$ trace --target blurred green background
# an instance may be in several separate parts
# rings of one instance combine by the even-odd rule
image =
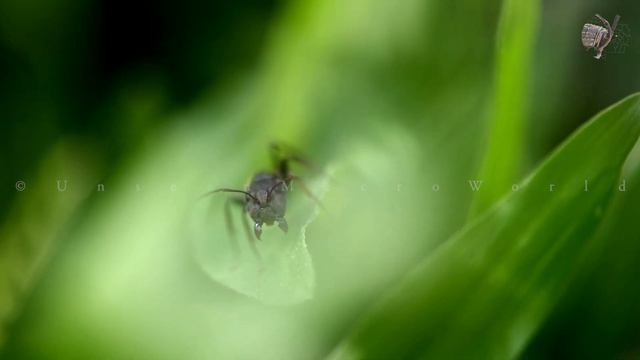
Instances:
[[[249,359],[388,358],[640,358],[640,289],[635,281],[640,250],[640,209],[633,188],[637,184],[639,100],[633,96],[600,116],[578,133],[574,132],[597,113],[640,89],[640,5],[635,1],[406,0],[397,2],[373,0],[174,2],[84,0],[0,1],[0,334],[0,357],[10,359]],[[288,217],[293,225],[288,235],[269,228],[259,246],[267,259],[261,268],[244,245],[241,260],[232,260],[223,218],[224,196],[198,200],[198,196],[217,187],[242,188],[256,171],[269,168],[267,145],[274,141],[292,144],[322,171],[294,168],[322,198],[326,211],[318,211],[298,191],[291,192]],[[580,31],[598,13],[609,19],[621,14],[618,34],[600,61],[580,45]],[[483,181],[480,190],[473,191],[468,180]],[[590,192],[583,192],[583,179],[591,181]],[[542,162],[564,140],[564,145],[546,162]],[[628,191],[616,191],[622,180]]]

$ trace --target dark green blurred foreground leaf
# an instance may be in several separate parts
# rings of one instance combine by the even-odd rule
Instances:
[[[433,359],[490,358],[512,358],[520,353],[562,297],[568,284],[593,241],[606,241],[606,236],[593,236],[612,199],[619,191],[621,170],[640,133],[640,97],[637,93],[598,115],[569,139],[527,179],[513,192],[477,220],[444,244],[406,278],[402,285],[369,314],[333,354],[334,359],[423,357]],[[584,190],[584,180],[589,180],[588,192]]]

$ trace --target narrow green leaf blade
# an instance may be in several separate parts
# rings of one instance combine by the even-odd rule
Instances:
[[[505,192],[521,175],[524,150],[524,131],[527,118],[530,76],[540,9],[539,1],[535,0],[529,1],[507,0],[503,2],[499,28],[496,55],[495,86],[492,115],[488,125],[487,143],[478,179],[482,180],[485,191],[476,193],[470,212],[472,217],[484,211],[499,199]]]

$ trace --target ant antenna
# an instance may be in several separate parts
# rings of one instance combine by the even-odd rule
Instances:
[[[232,189],[226,188],[221,188],[206,193],[200,196],[202,197],[199,198],[203,198],[207,196],[212,195],[219,192],[223,192],[240,193],[244,194],[248,196],[257,202],[258,202],[258,199],[251,194],[245,191],[241,190]]]
[[[289,175],[288,177],[289,181],[296,180],[298,184],[304,193],[318,205],[322,210],[326,211],[326,210],[322,203],[307,187],[304,182],[300,177],[293,175]]]
[[[276,184],[272,185],[270,189],[269,189],[267,194],[268,198],[271,198],[271,195],[272,193],[278,186],[283,185],[286,187],[284,188],[288,190],[288,188],[286,182],[282,180],[279,180]]]
[[[605,26],[609,31],[611,28],[611,27],[608,21],[599,14],[595,14],[595,15]]]

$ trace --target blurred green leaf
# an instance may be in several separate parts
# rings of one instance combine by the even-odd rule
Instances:
[[[622,170],[620,179],[623,191],[616,192],[602,220],[597,233],[585,246],[584,254],[576,270],[567,294],[524,353],[523,358],[537,359],[555,357],[565,357],[602,359],[611,358],[634,359],[638,357],[638,334],[640,334],[640,292],[637,285],[640,269],[637,265],[640,252],[640,230],[637,219],[640,209],[640,142],[638,142],[630,154]]]
[[[477,215],[489,207],[502,196],[505,192],[521,175],[524,152],[524,133],[527,117],[530,92],[529,86],[540,8],[539,0],[528,1],[507,0],[503,2],[498,32],[498,41],[496,54],[495,91],[491,120],[488,124],[489,128],[485,154],[479,177],[485,190],[476,193],[472,203],[471,216]]]
[[[0,350],[8,335],[7,329],[20,312],[53,256],[58,249],[59,243],[69,229],[68,221],[77,215],[78,209],[90,195],[98,179],[97,174],[102,163],[94,148],[86,143],[72,138],[67,138],[61,140],[49,150],[49,154],[41,163],[35,176],[27,178],[16,183],[17,197],[16,205],[0,228]]]
[[[333,354],[335,359],[424,357],[429,358],[512,358],[518,355],[548,316],[563,294],[577,263],[585,253],[585,246],[593,241],[606,241],[606,237],[591,238],[619,186],[619,176],[628,155],[640,135],[640,94],[635,94],[598,115],[571,137],[558,149],[522,184],[520,189],[510,194],[480,218],[444,244],[407,277],[400,287],[394,291],[359,324],[352,334]],[[589,180],[588,191],[584,190],[584,181]]]

